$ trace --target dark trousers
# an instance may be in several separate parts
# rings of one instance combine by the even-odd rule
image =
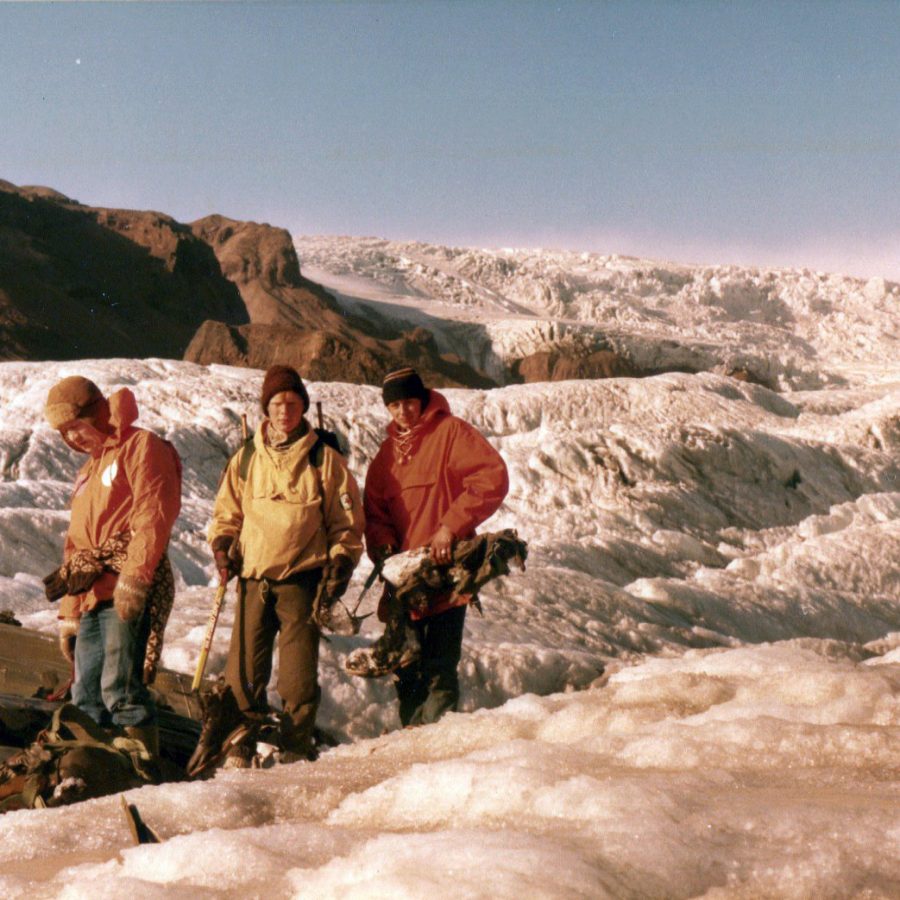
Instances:
[[[421,656],[418,662],[397,671],[395,675],[395,686],[399,701],[400,720],[403,726],[434,723],[447,712],[456,710],[459,698],[459,684],[457,670],[461,655],[466,606],[459,606],[437,615],[413,622],[421,645]]]
[[[309,619],[321,569],[316,568],[280,582],[265,580],[241,579],[239,583],[238,602],[225,674],[225,678],[242,712],[268,714],[267,687],[272,671],[274,640],[278,636],[279,666],[276,688],[283,702],[281,721],[281,742],[284,749],[303,754],[310,750],[320,694],[318,680],[319,630]]]

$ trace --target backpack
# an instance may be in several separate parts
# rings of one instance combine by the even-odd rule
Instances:
[[[27,748],[0,765],[0,813],[20,809],[60,806],[135,788],[146,784],[159,782],[159,774],[145,745],[137,739],[125,737],[113,737],[101,728],[83,711],[71,704],[65,704],[55,710],[49,727]]]

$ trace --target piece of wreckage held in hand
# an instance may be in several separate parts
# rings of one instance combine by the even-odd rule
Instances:
[[[468,595],[472,604],[481,612],[478,591],[490,581],[510,573],[511,563],[524,572],[527,555],[527,543],[519,538],[516,529],[507,529],[497,532],[490,532],[456,543],[450,564],[438,564],[431,557],[430,548],[426,547],[393,555],[385,560],[379,571],[386,584],[385,632],[371,647],[355,649],[345,661],[344,667],[350,674],[368,678],[381,677],[412,664],[419,658],[421,650],[417,634],[411,624],[410,613],[425,612],[435,597],[444,596],[452,604],[457,598]]]

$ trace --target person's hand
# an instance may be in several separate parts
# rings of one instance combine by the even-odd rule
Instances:
[[[451,530],[446,526],[441,526],[432,537],[429,542],[432,558],[436,563],[441,565],[448,564],[452,561],[452,548],[455,541],[455,536]]]
[[[323,570],[322,579],[324,583],[324,592],[330,606],[346,592],[355,567],[354,562],[347,556],[342,554],[336,556]]]
[[[355,633],[351,619],[345,608],[338,601],[346,591],[352,576],[355,566],[354,562],[346,555],[338,555],[324,567],[313,604],[311,621],[321,629],[346,634]]]
[[[221,584],[226,584],[232,577],[239,576],[242,568],[242,562],[236,543],[231,536],[222,536],[214,540],[212,545],[214,560]]]
[[[66,617],[59,620],[59,627],[58,636],[60,649],[65,659],[70,663],[74,663],[74,651],[75,643],[79,628],[80,620],[76,617]]]

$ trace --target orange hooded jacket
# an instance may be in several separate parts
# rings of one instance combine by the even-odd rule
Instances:
[[[457,539],[466,539],[474,534],[476,528],[499,508],[509,488],[507,468],[501,456],[475,428],[451,413],[446,398],[433,389],[418,426],[422,429],[409,462],[401,463],[393,442],[398,427],[392,421],[388,426],[388,435],[368,469],[364,493],[366,550],[372,557],[378,548],[389,544],[401,551],[425,546],[440,526],[447,526]],[[434,601],[427,615],[435,615],[455,605],[463,605],[470,599],[465,596],[452,605],[439,596]]]
[[[121,573],[149,584],[166,549],[172,528],[180,510],[181,496],[181,462],[173,446],[153,433],[134,426],[138,411],[133,393],[126,388],[109,397],[111,434],[98,453],[90,455],[76,477],[71,504],[71,517],[64,550],[66,562],[79,550],[94,550],[110,538],[125,531],[132,532]],[[85,594],[63,597],[60,606],[59,617],[79,616],[112,597],[118,575],[106,570]]]

